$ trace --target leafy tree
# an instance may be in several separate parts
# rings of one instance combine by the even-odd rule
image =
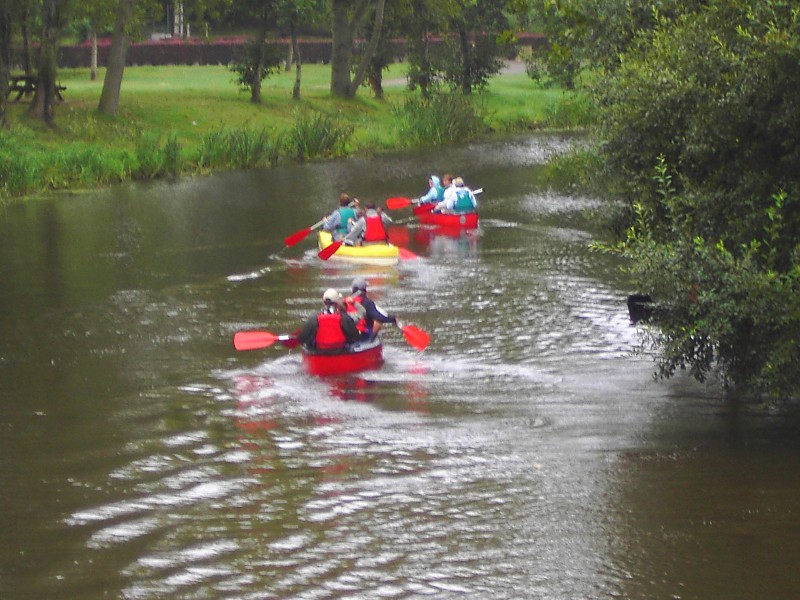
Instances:
[[[629,201],[634,216],[621,250],[628,257],[638,285],[658,301],[653,319],[652,340],[661,350],[660,375],[668,376],[685,367],[700,381],[716,371],[734,388],[780,397],[796,394],[800,386],[800,221],[800,58],[799,10],[787,4],[755,1],[735,3],[716,0],[694,15],[657,19],[657,26],[630,51],[622,55],[619,69],[597,92],[605,113],[599,133],[606,162]]]
[[[657,4],[641,0],[538,0],[534,3],[534,9],[538,14],[534,19],[541,24],[550,44],[545,56],[549,75],[561,85],[569,89],[573,88],[582,69],[599,69],[610,72],[615,71],[619,65],[622,54],[637,41],[647,37],[657,25],[657,18],[673,20],[683,14],[692,14],[706,3],[702,0],[660,0]],[[516,13],[521,13],[524,7],[516,6]]]
[[[242,88],[250,91],[252,103],[261,103],[261,88],[262,82],[269,74],[277,71],[284,54],[273,46],[267,46],[267,38],[270,31],[276,27],[278,17],[276,10],[278,3],[271,0],[248,0],[237,5],[238,14],[249,17],[258,26],[256,40],[242,49],[230,67],[237,75],[237,81]]]
[[[295,63],[295,82],[293,86],[292,97],[296,100],[300,100],[300,93],[302,69],[302,58],[298,41],[298,30],[302,24],[314,21],[316,15],[322,13],[321,0],[276,0],[276,6],[277,22],[279,27],[288,29],[290,37],[289,57],[286,62],[287,71],[291,68],[291,64]]]
[[[483,88],[491,76],[499,72],[503,66],[502,57],[508,53],[513,43],[507,10],[509,6],[506,1],[486,0],[444,0],[437,2],[429,0],[410,0],[412,8],[406,29],[410,32],[408,39],[409,85],[411,89],[420,88],[423,96],[428,98],[438,81],[443,81],[469,95],[475,88]],[[443,43],[438,51],[432,51],[429,42],[432,35],[442,35]]]

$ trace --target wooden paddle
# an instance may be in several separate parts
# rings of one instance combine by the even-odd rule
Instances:
[[[238,332],[234,335],[233,344],[237,351],[251,350],[265,348],[270,346],[278,340],[286,347],[291,348],[296,347],[299,343],[294,335],[283,334],[279,335],[265,331],[243,331]]]
[[[314,230],[324,224],[324,219],[311,226],[304,229],[298,231],[285,238],[284,242],[287,247],[290,247],[296,244],[305,238],[309,234]]]
[[[390,210],[396,210],[404,208],[412,204],[419,204],[419,199],[412,199],[404,197],[391,197],[386,200],[386,207]],[[478,190],[474,190],[473,194],[477,195],[483,192],[483,188],[479,188]],[[435,202],[430,204],[435,205]]]

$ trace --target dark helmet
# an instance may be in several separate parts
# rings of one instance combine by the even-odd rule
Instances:
[[[366,293],[367,289],[367,283],[365,279],[361,277],[356,277],[352,282],[351,287],[353,292],[360,290]]]

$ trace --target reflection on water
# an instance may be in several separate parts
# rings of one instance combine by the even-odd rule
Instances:
[[[563,196],[537,187],[537,165],[571,144],[563,138],[529,137],[463,150],[296,167],[118,189],[12,207],[0,222],[0,294],[0,580],[2,598],[318,598],[322,597],[633,598],[737,598],[798,596],[800,580],[790,566],[798,551],[798,410],[734,405],[689,381],[653,382],[650,357],[630,354],[638,339],[624,302],[629,290],[614,258],[586,251],[597,234],[586,211],[599,208],[595,199]],[[483,193],[480,228],[473,233],[442,232],[407,221],[392,227],[393,240],[420,257],[392,268],[319,262],[313,238],[286,249],[282,238],[319,220],[343,189],[365,199],[415,195],[431,169],[460,172]],[[381,369],[341,378],[315,378],[303,373],[299,352],[279,346],[237,354],[230,343],[234,332],[248,328],[290,333],[316,308],[325,287],[347,291],[354,276],[366,277],[377,303],[431,333],[431,346],[422,354],[407,345],[399,329],[385,329],[385,363]]]

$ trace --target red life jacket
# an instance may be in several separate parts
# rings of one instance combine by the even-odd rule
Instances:
[[[380,214],[373,215],[364,215],[366,227],[364,234],[364,242],[384,242],[388,240],[388,234],[385,228]]]
[[[346,338],[340,323],[341,315],[337,313],[321,313],[317,316],[318,324],[318,328],[316,336],[316,348],[323,350],[328,350],[345,348]]]
[[[356,322],[356,328],[361,333],[366,333],[368,330],[366,318],[366,310],[359,311],[355,304],[362,304],[362,297],[360,294],[354,297],[349,297],[345,298],[346,305],[348,314],[352,316],[356,315],[360,312],[362,313],[362,317]]]

